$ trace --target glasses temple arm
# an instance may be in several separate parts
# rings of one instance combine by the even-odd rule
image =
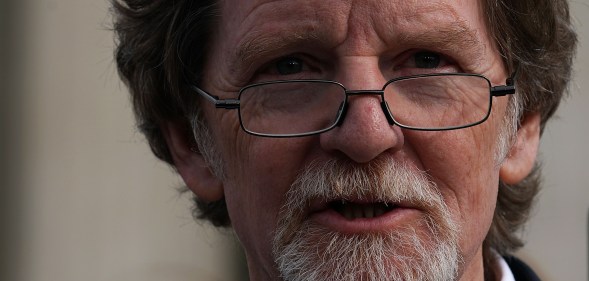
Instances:
[[[216,96],[214,96],[193,85],[190,87],[201,96],[203,97],[210,102],[214,104],[216,108],[233,109],[239,108],[240,102],[238,99],[220,99]]]
[[[517,75],[519,67],[517,65],[512,75],[506,79],[506,85],[492,87],[491,90],[491,95],[494,96],[503,96],[513,94],[515,94],[515,79]]]

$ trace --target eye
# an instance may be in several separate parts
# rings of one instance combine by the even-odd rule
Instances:
[[[288,75],[300,73],[303,69],[303,61],[300,59],[292,57],[289,57],[278,60],[275,64],[276,72],[281,75]]]
[[[311,56],[304,54],[295,54],[278,58],[270,61],[258,69],[252,79],[249,80],[250,83],[278,80],[291,80],[314,79],[323,79],[325,74],[324,71],[325,67],[320,61]]]
[[[440,54],[432,52],[428,52],[425,51],[421,52],[415,53],[413,57],[416,69],[417,68],[431,69],[438,68],[440,65],[441,59]]]
[[[426,50],[419,50],[415,51],[411,50],[399,56],[393,69],[394,73],[392,73],[391,77],[397,77],[423,74],[438,73],[453,73],[462,72],[460,65],[455,60],[448,56],[437,52]]]

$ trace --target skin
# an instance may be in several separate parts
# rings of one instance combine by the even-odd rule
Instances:
[[[426,171],[438,187],[460,229],[460,249],[464,259],[460,269],[460,280],[483,280],[482,243],[490,227],[495,206],[499,178],[511,184],[521,181],[530,171],[534,162],[539,138],[539,119],[537,113],[524,116],[515,143],[506,159],[498,164],[494,156],[498,136],[506,109],[508,98],[494,98],[491,117],[481,125],[465,129],[441,132],[422,132],[406,130],[387,123],[377,96],[356,96],[351,98],[346,118],[341,126],[318,136],[282,139],[262,138],[249,135],[240,129],[237,112],[217,109],[203,102],[204,114],[225,164],[227,178],[217,178],[210,171],[201,155],[190,151],[190,137],[179,122],[170,122],[163,127],[176,167],[190,189],[205,200],[217,200],[225,197],[233,226],[246,252],[251,280],[279,280],[271,254],[271,243],[279,211],[289,187],[300,169],[312,161],[321,161],[332,158],[342,158],[359,163],[367,163],[378,157],[391,157]],[[309,66],[300,77],[285,78],[320,78],[338,81],[350,89],[380,89],[388,79],[413,73],[416,69],[410,58],[416,51],[425,50],[442,54],[444,68],[437,71],[477,73],[487,76],[494,85],[503,85],[507,76],[496,48],[487,34],[481,10],[476,1],[260,1],[236,1],[223,1],[221,21],[205,71],[206,75],[202,88],[222,98],[233,98],[241,87],[251,83],[282,78],[276,71],[272,62],[287,56],[298,56]],[[410,218],[399,220],[398,224],[411,224],[415,221]]]

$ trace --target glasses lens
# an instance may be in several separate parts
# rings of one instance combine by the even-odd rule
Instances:
[[[490,111],[490,83],[486,78],[479,76],[455,75],[441,75],[437,76],[430,76],[416,77],[399,80],[388,84],[385,89],[385,97],[395,122],[401,125],[415,128],[428,129],[446,129],[471,125],[483,121],[488,115]]]
[[[338,84],[330,82],[306,81],[293,81],[283,82],[279,81],[265,84],[258,84],[243,89],[240,94],[240,117],[242,125],[245,130],[256,134],[276,136],[286,136],[316,133],[332,127],[336,124],[340,106],[345,101],[345,90]]]

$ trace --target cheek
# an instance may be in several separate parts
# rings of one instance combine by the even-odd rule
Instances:
[[[225,185],[225,196],[233,226],[240,240],[244,245],[248,254],[255,253],[262,253],[266,258],[270,258],[272,237],[275,229],[279,211],[284,201],[285,195],[297,174],[306,161],[307,149],[310,145],[308,139],[281,139],[257,138],[240,132],[232,142],[234,154],[227,159],[229,164],[227,169],[228,179]]]
[[[286,175],[280,174],[277,170],[276,165],[270,165],[270,162],[275,163],[274,159],[270,159],[254,153],[250,155],[243,155],[239,158],[244,158],[248,160],[232,160],[241,165],[231,165],[227,172],[228,179],[224,186],[226,202],[233,227],[248,256],[256,255],[267,261],[271,257],[271,244],[267,241],[271,242],[283,196],[288,187]],[[253,152],[257,149],[253,148],[249,151]],[[269,151],[269,155],[275,155]]]
[[[494,159],[497,134],[495,125],[490,121],[488,124],[461,130],[434,133],[430,135],[424,132],[406,133],[406,139],[411,143],[422,169],[427,171],[440,190],[460,230],[460,245],[464,255],[474,255],[482,243],[491,224],[495,206],[497,193],[499,168]]]

